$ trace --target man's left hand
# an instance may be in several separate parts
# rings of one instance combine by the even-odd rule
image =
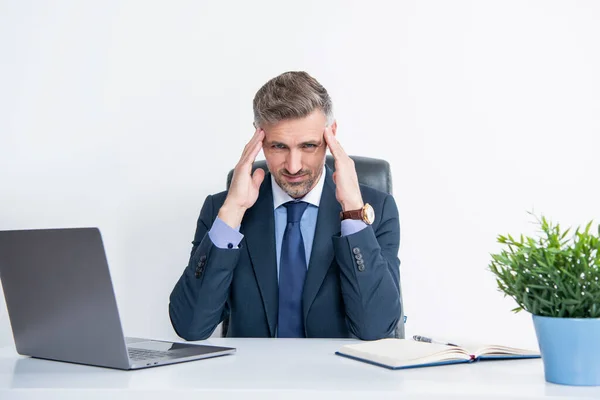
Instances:
[[[364,206],[354,162],[346,153],[333,134],[331,128],[328,126],[325,130],[324,137],[328,147],[334,159],[335,165],[335,171],[333,174],[333,179],[336,185],[336,195],[337,201],[341,204],[343,211],[356,210],[360,209]]]

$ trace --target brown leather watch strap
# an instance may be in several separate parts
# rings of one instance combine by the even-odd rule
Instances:
[[[342,220],[349,219],[362,220],[363,218],[363,209],[360,209],[356,210],[343,211],[340,213],[340,217]]]

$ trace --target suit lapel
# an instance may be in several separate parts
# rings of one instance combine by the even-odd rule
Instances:
[[[250,257],[263,302],[271,337],[274,337],[277,322],[278,310],[278,293],[277,270],[275,240],[274,215],[273,200],[270,174],[266,174],[259,193],[258,199],[254,206],[247,210],[241,230],[244,235]]]
[[[302,302],[304,318],[305,321],[311,306],[321,286],[334,258],[334,252],[332,242],[332,236],[340,234],[341,225],[340,218],[341,207],[335,196],[335,185],[332,178],[332,171],[326,166],[326,175],[320,202],[315,233],[311,255],[304,287]]]

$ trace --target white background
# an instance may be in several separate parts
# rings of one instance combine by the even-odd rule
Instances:
[[[232,168],[253,131],[251,102],[257,89],[269,79],[287,70],[307,70],[331,92],[339,126],[338,137],[348,153],[387,159],[393,168],[394,190],[401,217],[401,271],[408,332],[447,338],[537,346],[529,314],[511,314],[514,304],[499,293],[489,267],[490,253],[498,250],[497,234],[534,232],[530,210],[572,227],[600,217],[597,156],[600,145],[600,1],[251,1],[0,1],[0,229],[98,226],[103,234],[126,335],[176,339],[168,318],[168,295],[187,263],[196,221],[206,195],[224,190],[227,171]],[[0,344],[12,343],[3,297],[0,304]]]

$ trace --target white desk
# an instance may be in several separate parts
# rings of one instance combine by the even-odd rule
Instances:
[[[122,371],[19,357],[13,348],[0,348],[0,399],[142,399],[146,400],[163,399],[171,400],[188,399],[322,399],[393,399],[397,400],[428,399],[600,399],[600,387],[572,387],[549,384],[544,381],[542,360],[495,361],[491,362],[394,371],[333,355],[339,346],[349,341],[312,339],[210,339],[206,343],[237,347],[237,354],[218,358],[135,371]]]

